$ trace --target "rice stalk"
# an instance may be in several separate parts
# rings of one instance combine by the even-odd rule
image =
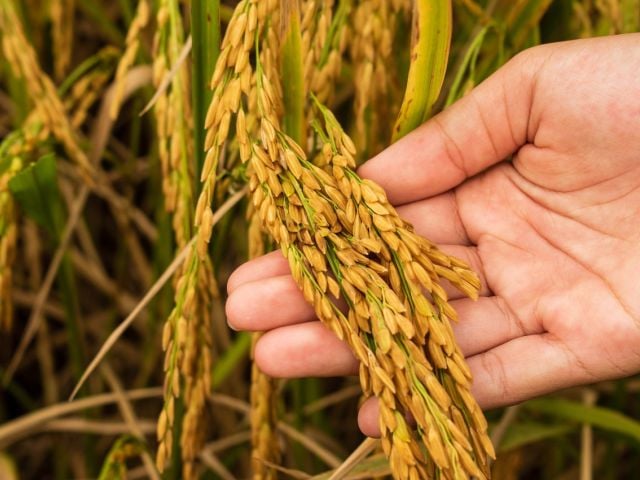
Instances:
[[[472,297],[477,297],[478,279],[463,262],[443,254],[430,242],[415,235],[411,227],[398,217],[382,190],[371,182],[359,179],[355,173],[355,146],[329,111],[316,101],[315,144],[321,145],[312,164],[302,148],[282,130],[278,70],[259,62],[273,57],[260,51],[257,57],[256,86],[259,127],[257,133],[247,129],[244,107],[233,83],[225,57],[247,32],[240,32],[232,19],[213,81],[217,86],[210,111],[209,146],[223,146],[228,134],[231,114],[236,114],[236,134],[242,160],[247,164],[253,205],[264,227],[281,248],[306,299],[314,305],[318,317],[349,344],[361,363],[361,383],[366,395],[377,395],[381,400],[383,444],[396,478],[426,478],[437,470],[445,478],[459,478],[464,474],[485,478],[488,473],[487,456],[494,454],[486,432],[486,421],[470,393],[470,373],[454,340],[449,322],[457,318],[439,282],[445,278]],[[259,46],[267,52],[273,46],[267,29]],[[342,296],[350,308],[346,315],[332,301]],[[416,418],[417,428],[410,428],[403,416],[409,412]],[[249,2],[238,6],[239,19],[251,8]]]
[[[175,426],[175,403],[180,398],[185,408],[180,427],[180,449],[182,461],[182,478],[189,479],[196,478],[196,458],[206,438],[206,400],[211,390],[212,348],[212,302],[218,291],[210,259],[203,256],[202,261],[188,260],[181,275],[190,275],[190,289],[188,293],[183,291],[179,279],[175,290],[181,297],[165,324],[163,338],[163,348],[165,352],[165,401],[158,425],[158,439],[160,443],[157,458],[158,467],[162,471],[172,451],[171,441]],[[172,77],[170,86],[160,94],[154,106],[159,144],[159,155],[162,167],[162,182],[167,212],[172,213],[172,224],[178,250],[183,250],[193,237],[194,181],[192,122],[188,69],[183,64]],[[157,15],[158,28],[154,49],[154,82],[157,88],[172,66],[178,61],[184,40],[180,3],[174,0],[164,0],[160,3]]]
[[[281,75],[289,80],[287,87],[275,94],[277,105],[290,132],[301,141],[305,138],[304,123],[306,93],[302,65],[303,51],[300,18],[300,6],[298,0],[282,2],[280,12],[280,24],[279,35],[275,34],[277,28],[270,28],[263,33],[269,39],[265,42],[268,46],[259,50],[260,63],[274,75]],[[278,382],[262,372],[253,360],[251,374],[251,386],[250,397],[251,403],[252,479],[257,480],[272,480],[278,478],[278,469],[274,468],[281,460],[280,442],[277,435],[278,420],[276,399]],[[262,223],[258,212],[250,203],[248,208],[249,220],[249,259],[265,253]],[[252,118],[258,118],[257,105],[254,100],[248,107]],[[252,352],[261,334],[256,332],[252,337]],[[247,132],[256,132],[253,128],[242,127],[242,120],[237,124]],[[277,68],[281,62],[280,72]]]
[[[195,211],[196,244],[176,285],[176,301],[174,309],[165,327],[163,345],[167,354],[165,383],[166,401],[159,421],[158,434],[160,441],[158,453],[158,464],[161,471],[171,450],[170,445],[171,440],[170,427],[173,423],[175,400],[180,395],[180,383],[173,366],[182,349],[180,345],[186,342],[185,316],[193,310],[193,292],[200,282],[198,278],[203,265],[207,266],[208,256],[207,248],[211,237],[213,213],[211,207],[217,180],[218,165],[230,126],[231,115],[239,110],[242,93],[249,98],[253,82],[249,56],[254,46],[256,30],[263,27],[267,19],[277,7],[277,1],[244,0],[238,4],[230,20],[221,47],[221,51],[210,83],[213,90],[212,101],[206,116],[205,125],[208,129],[205,145],[207,153],[201,174],[202,188]]]
[[[350,2],[341,0],[336,10],[333,0],[324,2],[316,0],[305,0],[301,8],[302,56],[304,60],[304,73],[305,91],[313,93],[321,102],[331,105],[335,99],[337,84],[342,71],[343,57],[347,47],[349,36],[348,14],[351,8]]]

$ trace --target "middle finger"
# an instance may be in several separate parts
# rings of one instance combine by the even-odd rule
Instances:
[[[251,262],[242,267],[247,273],[238,272],[236,279],[241,274],[249,280],[242,283],[236,280],[230,292],[226,305],[227,318],[231,327],[239,330],[264,331],[292,324],[315,320],[314,308],[304,300],[299,288],[290,274],[280,274],[273,276],[268,276],[271,272],[280,273],[284,270],[286,260],[280,255],[272,255],[258,259],[263,270],[251,269]],[[478,256],[477,248],[457,245],[446,245],[441,247],[444,252],[465,260],[479,273],[482,286],[479,296],[487,296],[491,294],[481,270],[481,262]],[[443,285],[451,300],[465,298],[463,294],[445,281]],[[260,274],[267,275],[262,278]]]
[[[271,331],[262,336],[256,345],[255,356],[258,366],[271,376],[291,378],[312,376],[317,377],[355,375],[358,371],[358,362],[348,346],[317,320],[309,322],[284,326]],[[468,299],[453,301],[452,306],[459,312],[460,318],[459,322],[453,324],[454,336],[464,356],[468,357],[482,353],[519,337],[541,333],[543,328],[538,324],[531,325],[516,316],[500,297],[484,297],[475,302]]]

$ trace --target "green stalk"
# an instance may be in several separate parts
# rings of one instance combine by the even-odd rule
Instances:
[[[348,14],[350,13],[351,5],[350,0],[340,0],[334,17],[329,30],[318,64],[318,69],[324,66],[328,60],[332,48],[339,39],[337,39],[337,34],[339,29],[348,19]]]
[[[194,123],[194,146],[196,169],[196,178],[200,178],[200,174],[205,158],[204,148],[205,130],[204,126],[207,107],[211,100],[211,93],[208,84],[220,51],[220,0],[192,0],[191,13],[191,31],[193,43],[192,52],[193,63],[192,86],[192,92]]]
[[[118,0],[122,13],[123,18],[128,26],[131,22],[134,15],[134,10],[131,3],[131,0]]]
[[[250,348],[252,339],[250,334],[244,332],[238,334],[230,347],[226,349],[221,358],[216,363],[213,372],[212,381],[212,385],[214,389],[220,386],[229,376],[240,362],[245,359]]]
[[[449,106],[463,95],[463,82],[465,79],[465,74],[468,70],[469,74],[466,78],[476,83],[475,74],[475,67],[477,58],[483,45],[486,34],[490,27],[489,24],[480,30],[476,37],[472,40],[459,68],[456,74],[452,85],[446,98],[445,106]]]
[[[417,0],[414,5],[412,33],[411,61],[405,94],[398,118],[394,127],[393,136],[394,142],[416,128],[429,117],[442,88],[448,60],[452,28],[452,9],[450,0]]]
[[[56,282],[59,287],[62,301],[66,316],[65,321],[68,338],[68,348],[72,374],[75,381],[79,380],[86,364],[85,353],[85,342],[80,319],[80,309],[75,270],[67,253],[65,253],[61,262]],[[61,202],[53,201],[50,206],[54,225],[55,247],[59,248],[66,222],[64,208]]]
[[[118,46],[124,46],[125,36],[112,20],[102,4],[93,0],[81,0],[78,4],[78,6],[102,31],[106,38],[113,42]]]
[[[111,60],[114,65],[117,58],[113,52],[103,50],[88,58],[81,63],[65,78],[57,89],[57,93],[61,98],[67,95],[75,83],[92,70],[106,64]]]
[[[640,28],[640,0],[622,0],[620,8],[622,13],[623,22],[622,29],[622,33],[630,33],[637,32]]]
[[[61,262],[56,280],[65,313],[65,327],[67,334],[67,347],[72,376],[75,382],[81,378],[86,362],[86,348],[84,330],[81,320],[79,298],[75,270],[68,253],[65,253]],[[97,463],[95,439],[88,436],[83,438],[82,443],[84,465],[90,476],[94,476]],[[55,247],[59,249],[66,221],[63,205],[54,201],[51,206],[55,229]],[[57,478],[61,480],[68,477],[68,466],[66,461],[56,460]],[[83,416],[89,420],[94,415],[88,411],[84,411]],[[82,391],[89,391],[86,385]]]
[[[14,113],[12,116],[12,127],[17,130],[21,128],[31,109],[29,98],[27,91],[26,84],[22,78],[17,78],[8,64],[5,64],[5,69],[7,89],[14,106]]]
[[[553,0],[531,0],[527,2],[521,2],[510,10],[506,19],[507,29],[510,39],[511,45],[514,49],[513,53],[523,47],[525,43],[531,36],[532,32],[538,25],[541,19],[551,4]]]
[[[86,364],[84,350],[84,338],[79,318],[79,302],[74,268],[70,260],[69,256],[65,254],[60,266],[58,279],[57,282],[59,287],[66,316],[65,323],[68,336],[68,347],[72,373],[75,380],[79,380]],[[59,244],[58,240],[55,244]]]
[[[0,422],[5,423],[10,419],[7,414],[5,403],[9,395],[13,398],[19,407],[27,411],[36,410],[40,405],[38,401],[31,397],[31,394],[13,379],[5,386],[3,386],[4,390],[8,395],[0,399]],[[5,369],[0,366],[0,377],[5,376]]]
[[[304,148],[305,144],[304,112],[305,98],[300,24],[300,9],[299,0],[282,0],[281,15],[282,61],[281,70],[281,78],[286,80],[283,84],[284,116],[283,122],[285,133],[295,140],[298,144]]]

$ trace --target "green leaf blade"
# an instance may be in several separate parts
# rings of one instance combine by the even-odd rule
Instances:
[[[49,153],[14,176],[9,182],[9,188],[16,201],[24,213],[45,229],[57,239],[62,230],[63,218],[62,202],[57,182],[57,175],[55,155]]]
[[[530,410],[543,413],[564,419],[587,424],[612,432],[626,435],[640,442],[640,422],[637,421],[616,411],[604,407],[594,406],[588,406],[580,403],[562,399],[550,398],[533,400],[526,403],[526,408]]]

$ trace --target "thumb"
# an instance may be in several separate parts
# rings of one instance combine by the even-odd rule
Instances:
[[[536,76],[549,50],[538,47],[519,54],[461,99],[439,114],[364,164],[358,171],[361,176],[374,180],[386,190],[390,201],[395,204],[403,204],[435,195],[451,189],[470,177],[505,159],[534,137],[530,120]]]

